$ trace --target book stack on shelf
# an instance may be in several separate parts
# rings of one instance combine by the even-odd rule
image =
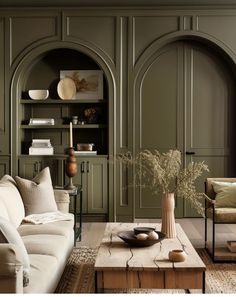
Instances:
[[[50,139],[33,139],[32,141],[32,145],[29,149],[29,155],[53,155],[54,151],[54,149],[51,144]]]
[[[86,151],[82,150],[84,151],[74,151],[75,155],[97,155],[97,151]]]
[[[53,118],[30,118],[29,125],[55,125],[55,122]]]

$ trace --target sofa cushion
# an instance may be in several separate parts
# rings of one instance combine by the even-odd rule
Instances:
[[[29,257],[24,244],[18,232],[14,226],[11,222],[2,217],[0,217],[0,232],[2,236],[0,237],[2,241],[1,243],[10,243],[16,245],[21,250],[23,263],[23,271],[24,277],[23,284],[24,286],[28,285],[29,279],[30,264]]]
[[[73,214],[70,214],[72,219],[71,221],[60,221],[44,224],[36,225],[28,223],[24,223],[24,222],[18,227],[18,231],[21,236],[34,235],[38,234],[59,235],[67,237],[71,236],[70,235],[71,231],[73,228],[74,220],[73,222],[74,217]]]
[[[7,210],[7,209],[3,201],[1,199],[0,201],[0,216],[8,220],[10,220]]]
[[[36,177],[34,177],[32,181],[18,177],[17,175],[15,178],[16,182],[24,203],[26,214],[27,215],[40,213],[57,211],[57,206],[55,201],[51,178],[50,174],[49,167],[45,167]]]
[[[8,218],[15,227],[18,227],[22,221],[25,216],[25,211],[22,199],[20,194],[16,186],[16,184],[14,180],[11,176],[7,175],[5,175],[0,181],[0,199],[6,207],[4,209],[0,210],[0,214],[7,219],[6,212],[7,211]]]
[[[28,287],[24,288],[24,293],[36,294],[37,293],[54,293],[50,290],[52,285],[52,281],[55,278],[58,273],[58,259],[53,256],[38,254],[31,254],[29,256],[31,264],[30,277],[30,282]]]
[[[66,248],[68,238],[64,237],[66,236],[47,234],[38,234],[34,235],[31,235],[23,236],[22,239],[25,245],[28,254],[40,254],[53,256],[57,258],[58,259],[62,258],[65,252],[65,246]]]
[[[216,198],[216,202],[215,207],[218,208],[236,208],[236,183],[229,182],[225,182],[213,181],[212,183],[215,194],[216,192],[215,200]]]

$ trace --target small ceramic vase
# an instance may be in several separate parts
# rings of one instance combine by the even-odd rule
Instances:
[[[187,256],[187,255],[184,250],[173,250],[169,252],[169,260],[173,262],[182,262],[186,260]]]

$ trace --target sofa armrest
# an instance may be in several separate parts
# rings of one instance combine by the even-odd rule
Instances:
[[[54,191],[55,200],[59,211],[64,212],[62,213],[67,213],[69,212],[69,208],[70,198],[68,192],[66,190],[62,190],[56,189]]]
[[[19,249],[16,245],[7,243],[1,243],[0,246],[0,293],[23,293],[23,262],[20,250]]]

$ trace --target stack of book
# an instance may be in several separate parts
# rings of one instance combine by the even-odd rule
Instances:
[[[74,151],[75,155],[97,155],[97,151],[87,151],[82,150],[78,151]]]
[[[29,125],[55,125],[55,122],[53,118],[30,118]]]
[[[51,144],[50,141],[50,139],[33,139],[32,141],[32,145],[29,149],[29,155],[53,155],[54,151],[54,149]]]

